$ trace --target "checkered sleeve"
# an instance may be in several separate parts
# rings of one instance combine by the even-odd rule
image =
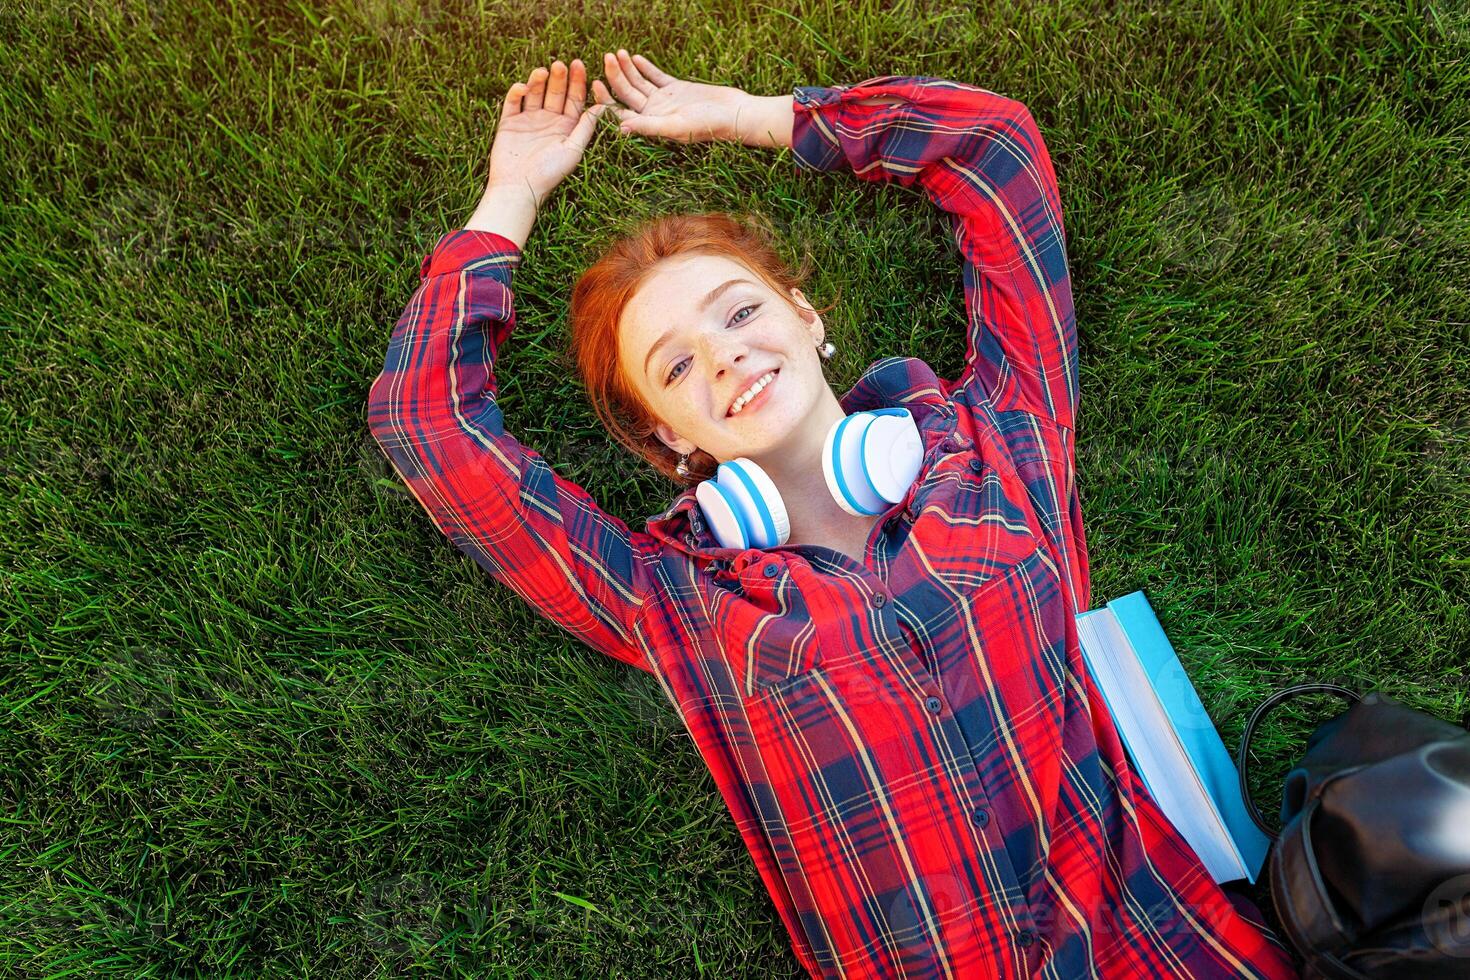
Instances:
[[[420,266],[420,284],[395,326],[382,371],[371,386],[368,401],[369,428],[397,472],[437,526],[463,552],[542,613],[593,648],[646,671],[653,671],[633,633],[633,624],[652,583],[640,538],[617,518],[605,512],[581,486],[556,474],[541,456],[507,433],[493,369],[497,352],[513,330],[515,319],[511,279],[522,258],[517,244],[498,234],[458,229],[443,236]]]
[[[1078,395],[1077,337],[1059,194],[1050,156],[1030,111],[1022,103],[972,85],[927,76],[880,76],[852,85],[795,87],[792,150],[798,166],[821,171],[851,169],[860,179],[917,186],[949,216],[961,257],[968,326],[964,385],[974,385],[1002,409],[1021,409],[1073,427]]]

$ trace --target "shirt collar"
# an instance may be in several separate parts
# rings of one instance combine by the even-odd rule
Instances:
[[[950,385],[938,377],[927,363],[918,358],[893,356],[874,361],[848,392],[839,396],[839,403],[847,414],[887,407],[904,407],[909,409],[920,429],[925,449],[924,463],[920,475],[927,471],[941,444],[956,428],[956,413],[952,403]],[[740,550],[721,548],[699,512],[694,486],[679,493],[667,510],[646,518],[647,532],[665,545],[692,555],[703,551],[713,557],[729,557]]]

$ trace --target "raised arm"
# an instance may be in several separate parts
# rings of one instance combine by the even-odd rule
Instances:
[[[1031,114],[1022,103],[972,85],[925,76],[879,76],[853,85],[797,86],[792,96],[754,96],[738,88],[683,81],[654,66],[646,57],[621,51],[603,56],[609,85],[594,81],[594,97],[617,112],[624,132],[688,142],[727,139],[758,147],[791,147],[798,165],[821,172],[847,168],[864,180],[916,184],[949,216],[962,259],[968,324],[966,368],[958,382],[991,399],[1001,410],[1020,409],[1073,428],[1078,394],[1077,340],[1059,196],[1050,157]]]
[[[644,559],[647,537],[602,510],[580,486],[555,474],[542,457],[506,432],[494,372],[496,356],[516,325],[511,281],[539,202],[554,186],[557,167],[508,170],[504,161],[519,157],[528,144],[501,140],[518,113],[543,110],[547,80],[555,89],[557,68],[547,74],[533,73],[531,84],[514,86],[506,100],[517,99],[516,114],[504,115],[492,154],[491,181],[467,228],[445,233],[420,265],[420,284],[395,326],[382,371],[371,387],[368,402],[369,428],[403,480],[443,533],[495,578],[593,648],[647,671],[652,671],[633,634],[633,625],[652,584]],[[526,132],[560,127],[566,140],[590,137],[591,122],[582,123],[578,104],[565,125],[544,118],[517,123]],[[531,111],[518,103],[536,93]]]
[[[1021,103],[971,85],[926,76],[882,76],[849,86],[798,86],[794,91],[791,145],[798,164],[816,170],[851,169],[860,179],[919,186],[949,216],[961,257],[968,326],[964,385],[974,385],[1001,409],[1021,409],[1073,428],[1078,400],[1077,336],[1060,203],[1054,171],[1044,141],[1028,109]]]

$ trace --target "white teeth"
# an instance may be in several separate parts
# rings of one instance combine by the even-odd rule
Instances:
[[[775,378],[775,371],[768,373],[760,378],[735,400],[728,414],[732,415],[736,414],[768,384]]]

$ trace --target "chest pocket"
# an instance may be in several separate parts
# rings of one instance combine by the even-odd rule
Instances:
[[[1034,553],[1040,542],[1033,509],[1018,475],[1012,467],[1002,469],[972,449],[940,458],[924,475],[912,508],[915,512],[913,532],[922,540],[947,542],[946,546],[929,549],[933,570],[953,587],[974,589],[1003,574]]]
[[[821,663],[816,627],[796,579],[774,558],[750,564],[739,572],[728,570],[716,575],[712,613],[713,630],[725,659],[747,697],[761,696],[786,682],[802,676]]]

